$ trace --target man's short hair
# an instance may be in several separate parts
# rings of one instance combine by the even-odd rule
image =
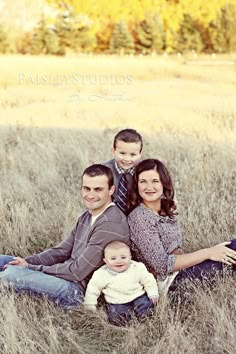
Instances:
[[[104,165],[100,164],[93,164],[85,169],[82,175],[82,177],[85,175],[87,175],[91,177],[99,176],[103,175],[107,176],[109,189],[114,185],[114,180],[112,170],[108,167]]]
[[[132,129],[124,129],[120,131],[115,135],[113,145],[114,150],[116,149],[117,141],[122,141],[126,143],[140,143],[140,153],[142,150],[143,146],[143,142],[142,137],[136,130]]]
[[[125,243],[121,241],[113,241],[109,243],[108,243],[105,248],[104,250],[104,254],[105,256],[105,252],[110,250],[114,250],[122,248],[124,248],[124,247],[130,250],[130,247]]]

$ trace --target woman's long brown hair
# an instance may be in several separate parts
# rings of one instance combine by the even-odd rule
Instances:
[[[133,190],[130,197],[130,205],[131,209],[133,209],[142,202],[141,198],[138,191],[138,180],[141,173],[145,171],[154,170],[158,172],[163,188],[163,196],[161,200],[161,214],[167,215],[171,217],[175,214],[176,205],[174,201],[174,190],[172,180],[170,176],[169,172],[165,166],[160,160],[154,159],[144,159],[136,166],[134,176],[134,181]]]

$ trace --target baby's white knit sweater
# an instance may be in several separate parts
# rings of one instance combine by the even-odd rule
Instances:
[[[157,283],[153,275],[148,271],[143,263],[134,261],[131,261],[129,268],[125,271],[120,273],[116,273],[112,271],[105,265],[95,271],[91,279],[88,284],[85,296],[84,304],[91,308],[96,308],[97,300],[101,293],[103,292],[106,302],[114,304],[120,304],[127,303],[142,295],[146,292],[149,298],[159,298]]]

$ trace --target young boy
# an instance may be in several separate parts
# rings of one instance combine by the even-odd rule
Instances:
[[[142,137],[136,130],[132,129],[125,129],[118,132],[114,138],[113,147],[112,151],[114,158],[104,163],[104,165],[108,166],[112,170],[114,178],[115,190],[113,195],[114,201],[123,212],[128,215],[130,211],[129,203],[128,202],[133,180],[133,176],[135,167],[140,160],[142,152],[143,144]]]
[[[149,273],[143,263],[132,261],[129,247],[124,243],[120,241],[112,241],[105,247],[103,260],[105,264],[95,272],[88,284],[85,296],[84,305],[91,310],[96,310],[97,300],[102,292],[105,298],[109,321],[115,325],[120,325],[125,324],[131,320],[131,311],[134,310],[136,316],[140,318],[151,313],[153,308],[157,303],[159,297],[157,284],[153,275]]]

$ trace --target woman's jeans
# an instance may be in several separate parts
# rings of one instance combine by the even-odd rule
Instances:
[[[153,311],[154,306],[152,302],[148,297],[146,294],[144,294],[135,299],[130,302],[122,304],[113,304],[107,303],[106,305],[108,317],[109,322],[113,324],[118,326],[120,325],[124,325],[132,319],[132,310],[133,310],[137,318],[140,319],[148,315],[152,314],[152,309]]]
[[[189,281],[195,281],[203,283],[213,283],[217,276],[229,273],[231,276],[232,274],[236,275],[236,265],[230,266],[225,265],[221,262],[207,260],[197,265],[190,267],[180,271],[179,272],[170,287],[168,291],[174,291],[181,287],[185,286]],[[236,251],[236,239],[231,240],[231,244],[226,246]]]
[[[28,292],[33,295],[42,295],[46,296],[51,300],[62,307],[67,308],[79,307],[79,306],[83,301],[84,296],[84,292],[81,287],[77,284],[57,277],[46,274],[42,272],[30,270],[30,269],[17,266],[10,265],[4,270],[4,265],[12,261],[14,257],[10,256],[0,255],[0,283],[6,284],[10,284],[14,288],[16,292],[20,292],[24,291]]]

